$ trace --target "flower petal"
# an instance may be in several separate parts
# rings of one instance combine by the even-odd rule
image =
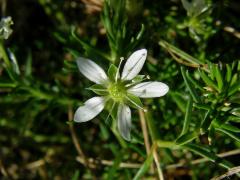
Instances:
[[[103,109],[105,104],[105,100],[104,97],[93,97],[85,102],[84,105],[79,107],[75,113],[74,117],[74,121],[77,122],[85,122],[90,120],[97,116]]]
[[[131,139],[130,135],[131,125],[131,112],[130,108],[126,105],[122,104],[120,104],[118,108],[117,119],[118,117],[118,129],[121,135],[125,140],[130,141]]]
[[[128,59],[124,66],[121,78],[124,80],[132,80],[141,70],[145,62],[147,55],[147,50],[145,49],[140,49],[142,50],[135,51]]]
[[[128,88],[128,92],[136,96],[143,98],[159,97],[164,95],[169,91],[169,87],[165,84],[161,82],[143,82],[145,83],[141,83],[134,86],[129,89]]]
[[[103,83],[108,79],[106,74],[102,68],[94,62],[88,59],[81,57],[80,57],[76,60],[77,62],[77,64],[80,71],[85,77],[94,82],[98,84],[102,84]]]

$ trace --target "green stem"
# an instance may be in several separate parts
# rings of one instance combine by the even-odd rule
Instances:
[[[147,111],[146,113],[147,123],[152,141],[154,143],[156,143],[159,148],[164,148],[177,149],[180,147],[174,143],[176,142],[169,141],[165,141],[161,140],[160,139],[159,131],[157,129],[153,119],[152,116],[151,112]]]
[[[35,89],[28,87],[24,87],[21,89],[24,89],[28,91],[29,93],[35,97],[37,97],[39,99],[50,100],[54,98],[50,95],[42,92],[36,89]]]
[[[119,134],[115,128],[112,128],[112,131],[116,137],[119,142],[119,144],[122,146],[120,147],[127,148],[127,144],[126,143],[123,139]]]
[[[9,76],[12,81],[16,81],[14,75],[12,73],[11,67],[11,63],[5,48],[4,45],[3,41],[0,40],[0,58],[2,58],[6,65],[6,70]]]
[[[18,84],[12,83],[0,83],[0,87],[3,88],[15,88],[17,85]]]
[[[150,111],[148,111],[144,114],[146,114],[147,124],[147,125],[149,129],[150,134],[152,142],[154,142],[154,141],[159,139],[160,138],[159,131],[157,129],[153,119],[152,114]]]
[[[11,64],[9,58],[7,54],[4,46],[3,41],[0,41],[0,53],[8,69],[9,67],[10,69]]]
[[[77,100],[76,102],[72,99],[71,99],[64,97],[60,97],[50,94],[40,91],[40,90],[25,86],[21,86],[23,87],[19,87],[19,88],[24,90],[30,93],[32,96],[38,98],[36,99],[47,100],[49,101],[54,99],[57,103],[64,106],[72,104],[77,103]]]
[[[156,142],[159,148],[166,148],[175,149],[179,149],[179,146],[175,144],[175,143],[171,141],[167,141],[157,140]]]

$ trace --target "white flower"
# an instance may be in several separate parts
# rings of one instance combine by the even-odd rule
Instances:
[[[144,98],[159,97],[164,95],[168,92],[169,88],[166,84],[157,81],[141,82],[143,79],[141,75],[138,75],[144,64],[147,56],[147,49],[142,49],[136,51],[129,57],[124,66],[121,75],[119,71],[122,61],[120,62],[119,67],[114,69],[113,65],[108,72],[108,77],[102,68],[92,61],[88,59],[80,57],[77,60],[77,64],[79,69],[82,74],[90,80],[97,84],[89,88],[101,96],[94,97],[86,101],[83,106],[80,106],[75,113],[74,118],[74,122],[85,122],[90,120],[97,116],[104,108],[109,101],[112,101],[112,110],[116,105],[118,106],[117,113],[117,123],[118,129],[123,138],[130,141],[131,119],[131,111],[129,105],[134,107],[141,108],[141,102],[138,97]]]
[[[12,30],[10,26],[13,25],[13,22],[11,17],[5,17],[1,19],[0,24],[0,39],[8,39],[11,34],[12,34]]]

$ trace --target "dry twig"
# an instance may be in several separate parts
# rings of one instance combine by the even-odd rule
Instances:
[[[113,165],[113,161],[109,160],[89,158],[88,160],[90,168],[95,168],[99,165],[109,166]],[[118,166],[121,168],[140,168],[142,164],[140,163],[123,162]],[[226,157],[235,155],[240,154],[240,149],[235,149],[237,150],[233,150],[226,152],[218,154],[216,154],[220,157]],[[174,169],[183,167],[189,164],[187,162],[183,162],[181,163],[171,164],[166,166],[164,169]],[[191,164],[194,165],[201,163],[207,162],[210,161],[206,158],[201,158],[199,159],[198,159],[191,161]],[[82,164],[84,164],[83,158],[78,156],[76,160]]]
[[[138,110],[140,119],[141,125],[142,130],[144,139],[144,143],[147,154],[148,155],[150,155],[151,151],[150,153],[151,150],[150,149],[150,141],[148,136],[148,132],[146,122],[144,115],[144,114],[143,110],[139,110],[141,109]],[[151,165],[150,170],[151,173],[154,173],[154,169],[153,165]]]
[[[238,166],[230,169],[224,174],[217,177],[212,178],[211,180],[220,180],[225,178],[231,176],[240,172],[240,166]]]
[[[159,177],[160,180],[164,180],[163,172],[161,167],[160,166],[160,162],[159,157],[157,153],[157,146],[153,151],[154,160],[157,167],[157,169]]]
[[[4,177],[11,179],[10,178],[10,177],[7,170],[3,164],[2,160],[0,158],[0,171]]]
[[[87,168],[88,166],[88,160],[85,155],[81,147],[79,142],[74,128],[72,123],[71,122],[73,119],[73,111],[71,107],[72,106],[69,106],[68,113],[68,119],[70,123],[69,124],[69,128],[73,142],[74,145],[79,155],[79,156],[83,157],[84,161],[84,164]]]

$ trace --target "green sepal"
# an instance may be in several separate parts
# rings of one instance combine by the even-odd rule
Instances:
[[[115,65],[111,64],[108,70],[108,76],[110,80],[114,82],[115,80],[118,69]]]
[[[98,95],[105,96],[109,94],[107,90],[104,86],[97,84],[93,84],[95,85],[90,86],[92,87],[86,88],[92,91]]]
[[[145,75],[138,75],[132,79],[132,82],[137,83],[142,82],[144,79]]]
[[[183,145],[190,142],[196,138],[198,134],[197,132],[189,132],[187,133],[186,133],[182,135],[176,140],[176,144],[179,145]]]
[[[127,100],[127,104],[131,107],[137,109],[139,109],[139,107],[143,108],[143,105],[139,97],[136,96],[128,93],[127,96],[128,97]]]
[[[118,104],[111,99],[110,99],[106,102],[105,106],[105,110],[106,108],[107,110],[113,119],[116,119],[117,117]]]

